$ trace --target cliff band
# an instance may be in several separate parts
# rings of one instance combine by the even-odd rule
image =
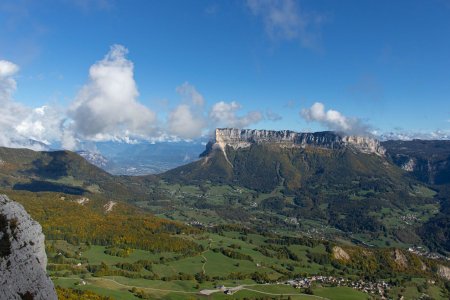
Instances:
[[[265,130],[239,129],[229,128],[220,128],[215,130],[215,143],[212,147],[219,147],[224,153],[227,145],[234,149],[245,148],[249,147],[253,144],[268,143],[276,143],[283,147],[293,147],[304,148],[309,146],[330,149],[341,149],[349,147],[364,153],[371,154],[375,154],[381,156],[385,156],[385,149],[381,145],[378,140],[369,137],[359,136],[348,136],[333,132],[328,131],[311,133],[302,133],[286,130],[279,131]]]

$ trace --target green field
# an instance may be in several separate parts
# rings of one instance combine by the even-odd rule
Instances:
[[[249,299],[261,297],[274,297],[278,299],[314,299],[349,300],[369,299],[368,294],[348,287],[335,287],[325,284],[313,284],[312,289],[313,295],[306,295],[304,289],[293,288],[289,285],[276,283],[277,281],[290,279],[298,274],[320,274],[323,270],[328,273],[333,272],[338,275],[340,271],[328,263],[319,263],[312,261],[310,257],[328,257],[327,247],[319,243],[311,246],[303,245],[291,245],[285,248],[268,242],[268,237],[256,233],[246,234],[235,231],[225,231],[221,233],[204,233],[187,237],[204,246],[204,251],[196,255],[181,258],[175,253],[153,253],[135,248],[128,257],[119,257],[105,254],[106,246],[90,245],[75,246],[63,241],[49,241],[56,249],[71,257],[83,248],[81,256],[73,258],[66,257],[65,264],[61,264],[62,269],[48,271],[57,286],[88,290],[117,299],[139,299],[144,296],[150,299],[204,299],[199,294],[201,290],[210,290],[222,285],[230,288],[242,286],[230,296],[218,291],[210,295],[208,299]],[[151,270],[142,269],[122,275],[97,275],[90,271],[91,266],[106,264],[111,272],[121,270],[115,264],[122,263],[132,264],[143,260],[152,261]],[[394,287],[389,294],[403,294],[409,299],[420,296],[417,286],[426,281],[419,278],[409,282],[407,288]],[[435,299],[446,299],[440,286],[428,286],[426,290]],[[238,258],[229,257],[223,254],[221,249],[229,249],[244,256]],[[252,277],[256,273],[262,274],[271,284],[261,284]],[[291,258],[279,256],[282,249],[287,249],[296,256],[295,261]],[[144,278],[156,274],[160,277],[156,280]],[[264,249],[268,251],[266,255],[256,249]],[[74,267],[78,261],[83,263],[81,267]],[[188,276],[184,279],[177,279],[179,275]],[[50,265],[57,265],[50,258]],[[56,253],[49,253],[49,257],[53,257]],[[350,273],[348,278],[356,278]],[[137,292],[142,294],[137,298]],[[71,262],[68,266],[67,261]]]

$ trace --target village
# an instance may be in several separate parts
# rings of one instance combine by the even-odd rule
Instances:
[[[390,288],[389,284],[383,281],[379,282],[374,282],[362,280],[354,281],[340,277],[328,276],[309,276],[311,277],[306,277],[289,280],[283,282],[267,283],[264,285],[289,285],[297,289],[302,289],[301,293],[311,293],[311,288],[315,285],[321,285],[337,287],[348,287],[369,294],[378,296],[382,299],[388,299],[387,292]],[[210,295],[217,292],[221,292],[228,295],[232,295],[239,291],[259,284],[254,284],[252,285],[241,285],[234,287],[227,287],[223,285],[217,286],[213,289],[200,291],[200,294],[205,295]]]
[[[409,246],[408,251],[417,255],[431,259],[437,260],[440,259],[450,261],[450,257],[445,256],[438,253],[427,251],[424,247],[420,246],[413,246],[415,247],[410,247]]]
[[[363,280],[353,281],[340,277],[340,278],[332,276],[313,276],[309,277],[299,278],[293,280],[289,280],[283,283],[293,286],[291,287],[307,289],[310,288],[314,285],[312,284],[317,284],[342,287],[348,287],[370,294],[378,295],[383,298],[387,296],[387,292],[390,288],[389,284],[383,281],[379,282],[375,282],[367,281]]]

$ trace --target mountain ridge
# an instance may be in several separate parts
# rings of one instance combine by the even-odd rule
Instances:
[[[247,148],[253,144],[273,143],[286,148],[296,148],[315,147],[329,149],[341,149],[349,146],[364,153],[373,154],[384,156],[385,150],[381,145],[379,141],[371,137],[351,135],[347,135],[331,131],[315,132],[311,133],[307,132],[297,132],[289,130],[282,130],[278,131],[272,130],[241,129],[231,128],[217,128],[215,131],[214,145],[224,150],[227,145],[234,149]]]

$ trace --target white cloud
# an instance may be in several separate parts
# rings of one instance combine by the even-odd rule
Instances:
[[[214,104],[209,114],[210,119],[216,127],[224,127],[243,128],[260,121],[263,119],[262,113],[258,111],[252,111],[242,116],[237,115],[238,111],[241,109],[241,105],[234,101],[229,103],[221,101]]]
[[[19,71],[19,67],[15,64],[9,61],[4,60],[0,60],[0,77],[5,78],[5,77],[9,77],[14,75]]]
[[[379,139],[384,141],[387,140],[404,140],[406,141],[415,139],[428,140],[450,140],[450,130],[445,130],[425,131],[421,131],[412,132],[414,131],[395,130],[397,131],[385,132],[372,132]]]
[[[258,122],[263,119],[263,114],[257,111],[249,112],[244,115],[237,115],[242,108],[240,104],[234,101],[229,103],[223,101],[215,103],[207,114],[204,105],[205,101],[203,96],[199,93],[195,87],[186,82],[178,87],[177,91],[182,98],[182,103],[175,107],[168,115],[167,128],[169,134],[184,139],[190,139],[199,137],[205,134],[205,132],[216,127],[229,127],[242,128]],[[276,118],[276,114],[272,113],[270,116]]]
[[[0,130],[1,134],[0,141],[0,146],[19,148],[25,147],[37,150],[44,150],[51,141],[59,138],[60,129],[61,115],[55,109],[45,106],[39,108],[33,109],[16,102],[13,98],[13,94],[16,90],[17,84],[14,77],[20,68],[12,62],[1,60],[0,63]]]
[[[31,108],[14,101],[12,96],[17,87],[15,76],[19,70],[18,66],[8,61],[0,61],[0,133],[0,145],[10,147],[24,147],[42,151],[55,142],[60,142],[64,149],[75,150],[82,144],[91,141],[117,141],[132,143],[142,140],[154,141],[192,139],[202,136],[215,127],[233,127],[242,128],[258,122],[265,117],[258,111],[240,113],[242,107],[239,103],[222,101],[214,104],[211,108],[207,107],[205,99],[195,87],[186,81],[176,89],[182,101],[167,113],[166,123],[158,123],[155,113],[138,101],[139,92],[134,77],[133,63],[126,58],[127,49],[119,45],[113,45],[105,57],[91,66],[89,70],[89,80],[79,91],[73,101],[67,109],[46,105],[36,108]],[[269,111],[265,114],[267,119],[277,120],[281,117],[277,114]]]
[[[206,125],[206,123],[202,115],[198,113],[193,112],[192,108],[186,104],[181,104],[169,113],[168,122],[168,127],[169,133],[177,136],[184,139],[189,139],[196,138],[201,136]]]
[[[200,106],[204,105],[204,98],[196,89],[193,85],[190,85],[187,81],[180,86],[176,89],[177,93],[182,96],[183,100],[187,102],[192,103],[195,105],[199,105]]]
[[[306,121],[311,122],[317,122],[326,127],[327,129],[352,134],[368,134],[368,130],[371,129],[369,125],[363,123],[360,119],[356,118],[350,118],[345,116],[338,111],[330,109],[325,112],[325,105],[319,102],[315,102],[310,108],[304,109],[299,113]]]
[[[73,127],[71,126],[67,126],[63,131],[61,137],[61,147],[64,149],[73,151],[78,149],[79,144],[80,141],[75,137],[76,135],[73,131]]]
[[[169,134],[184,139],[190,139],[200,137],[207,126],[207,122],[204,111],[204,105],[205,101],[203,96],[199,93],[195,87],[187,82],[186,82],[176,88],[177,93],[182,97],[182,103],[176,106],[173,110],[169,112],[167,123],[167,130]]]
[[[0,60],[0,104],[11,99],[12,95],[16,89],[16,82],[13,76],[19,71],[19,67],[13,63],[5,60]]]
[[[323,16],[315,13],[303,11],[296,1],[292,0],[247,0],[247,6],[254,15],[262,18],[266,32],[271,39],[292,40],[299,40],[304,48],[320,49],[320,32],[319,27],[327,19]]]
[[[39,141],[46,144],[51,144],[52,141],[59,140],[61,135],[61,127],[63,116],[61,112],[55,109],[48,106],[43,106],[38,108],[27,110],[27,114],[21,119],[20,123],[15,126],[15,128],[18,134],[33,140]]]
[[[125,140],[131,137],[141,137],[143,138],[151,136],[155,129],[156,114],[145,106],[138,102],[137,98],[139,94],[134,78],[133,63],[126,58],[128,50],[124,47],[120,45],[113,45],[107,55],[100,61],[91,66],[89,72],[90,80],[79,92],[76,98],[70,107],[68,113],[69,117],[73,120],[73,130],[82,138],[90,140],[111,140],[109,139]]]

